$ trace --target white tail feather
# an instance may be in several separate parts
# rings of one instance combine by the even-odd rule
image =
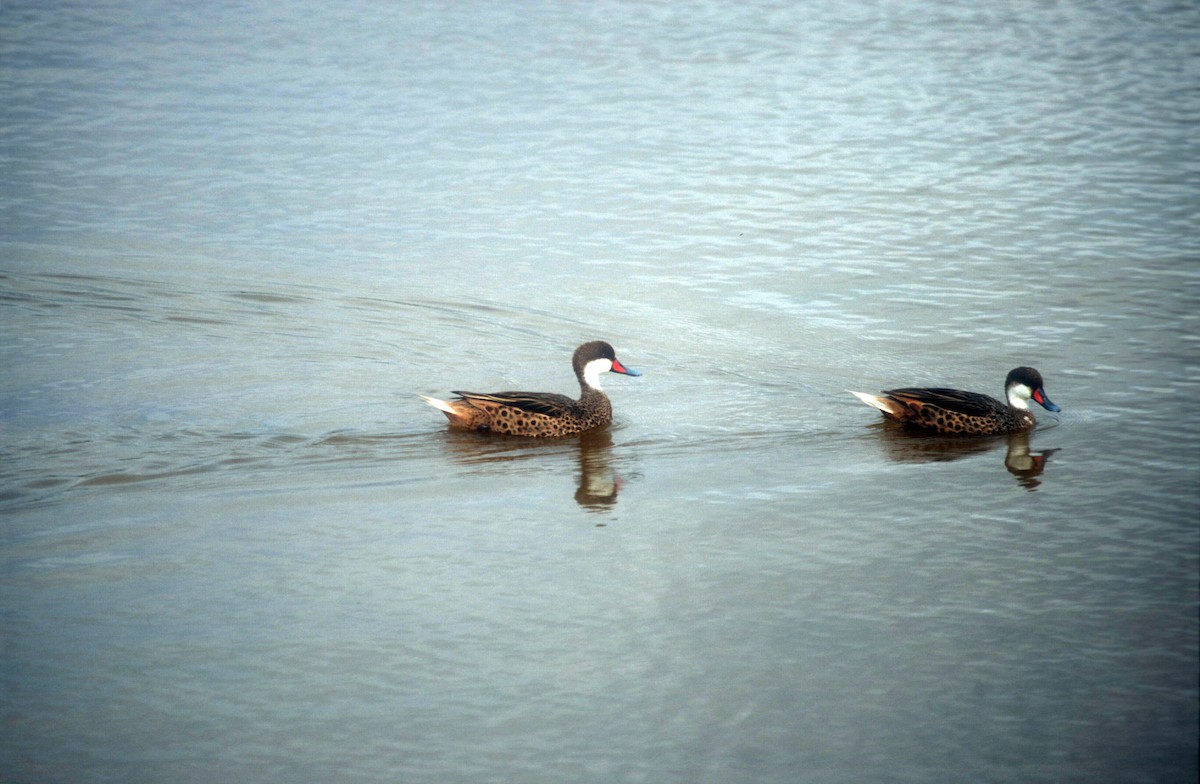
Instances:
[[[457,413],[451,405],[444,401],[423,395],[418,395],[429,405],[440,410],[449,415],[457,415]]]
[[[886,414],[897,415],[894,403],[889,399],[875,395],[872,395],[851,390],[846,390],[857,397],[863,402],[878,409]]]

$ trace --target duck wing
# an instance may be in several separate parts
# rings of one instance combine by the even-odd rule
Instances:
[[[947,388],[900,388],[884,391],[885,395],[905,405],[917,408],[931,406],[973,417],[986,417],[1008,410],[1003,403],[985,394]]]
[[[572,416],[578,413],[578,402],[562,394],[512,391],[493,393],[476,393],[461,391],[452,392],[466,402],[481,408],[487,408],[497,406],[508,406],[532,413],[558,418]]]

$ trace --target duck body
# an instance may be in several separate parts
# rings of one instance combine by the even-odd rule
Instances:
[[[612,404],[599,385],[599,374],[606,371],[638,377],[639,372],[625,367],[618,361],[611,345],[603,341],[593,341],[582,345],[575,351],[572,363],[581,388],[581,395],[578,401],[557,393],[511,391],[491,393],[454,391],[455,399],[447,401],[421,396],[426,402],[446,414],[451,428],[529,437],[554,437],[571,435],[607,425],[612,421]]]
[[[1009,373],[1005,383],[1007,403],[984,394],[943,387],[924,388],[910,387],[886,390],[878,395],[852,392],[858,398],[881,411],[885,417],[917,430],[946,435],[990,435],[1023,432],[1033,428],[1037,424],[1027,402],[1032,400],[1050,411],[1061,411],[1046,395],[1041,374],[1032,367],[1018,367]]]

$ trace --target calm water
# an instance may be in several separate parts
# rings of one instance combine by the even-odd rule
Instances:
[[[1193,3],[819,2],[795,4],[5,3],[0,8],[0,518],[3,536],[0,582],[0,780],[18,782],[997,782],[1196,782],[1200,520],[1200,14]],[[568,362],[575,345],[606,338],[643,378],[606,378],[617,421],[601,434],[544,443],[453,434],[417,396],[464,388],[575,391]],[[844,390],[933,383],[996,393],[1016,364],[1038,366],[1062,411],[1025,439],[945,442],[894,433]]]

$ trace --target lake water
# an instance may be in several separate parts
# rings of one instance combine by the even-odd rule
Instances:
[[[1193,2],[879,2],[582,4],[5,2],[0,7],[0,515],[1,519],[0,780],[16,782],[1196,782],[1200,597],[1200,11]],[[521,388],[576,394],[569,354],[589,339],[607,339],[641,378],[605,376],[616,422],[587,437],[537,442],[454,433],[416,395]],[[999,394],[1008,369],[1035,365],[1061,409],[1027,438],[944,441],[896,433],[845,390],[940,384]]]

